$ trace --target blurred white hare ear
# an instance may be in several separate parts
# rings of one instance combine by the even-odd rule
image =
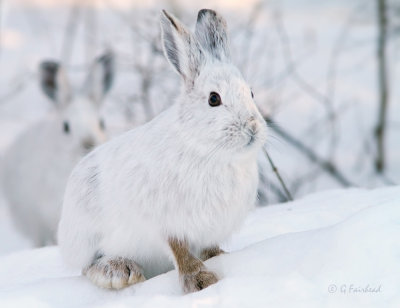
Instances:
[[[69,102],[70,98],[70,87],[66,73],[61,64],[55,61],[44,61],[40,63],[39,69],[40,81],[41,88],[46,96],[52,100],[56,104],[58,108],[62,108]]]
[[[87,88],[87,92],[89,96],[96,104],[100,104],[105,96],[111,88],[113,84],[115,71],[115,62],[114,55],[112,51],[107,51],[101,56],[96,59],[93,64],[89,73],[87,81],[85,85]]]
[[[211,56],[221,61],[229,61],[230,57],[229,43],[227,33],[227,24],[224,18],[216,12],[212,10],[207,9],[203,9],[199,11],[196,26],[195,33],[196,37],[204,51],[208,52]]]
[[[194,80],[199,74],[203,60],[203,55],[198,42],[195,38],[185,27],[180,21],[170,14],[163,10],[161,16],[162,42],[164,53],[166,57],[173,67],[183,78],[186,82],[193,83]]]

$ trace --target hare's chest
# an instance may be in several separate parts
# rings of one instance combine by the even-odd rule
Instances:
[[[215,186],[208,186],[208,191],[213,200],[210,202],[220,207],[225,207],[231,210],[242,207],[243,203],[251,202],[254,196],[254,192],[257,188],[258,176],[257,167],[255,163],[249,163],[244,165],[230,165],[223,170],[216,170],[213,176],[215,180]]]
[[[198,231],[198,236],[202,245],[218,243],[228,238],[236,228],[237,229],[246,217],[248,212],[255,204],[258,180],[258,175],[256,162],[247,164],[238,166],[232,165],[223,170],[216,169],[214,174],[208,178],[209,182],[204,181],[197,198],[198,201],[192,209],[196,212],[193,221],[194,230]]]

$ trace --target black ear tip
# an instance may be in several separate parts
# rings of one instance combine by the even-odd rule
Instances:
[[[204,17],[208,15],[212,17],[216,17],[217,16],[217,12],[213,10],[209,9],[201,9],[198,13],[197,21],[199,21],[203,19]]]
[[[40,63],[40,67],[43,68],[47,68],[56,67],[57,65],[58,64],[54,61],[44,61]]]
[[[169,13],[164,9],[162,9],[162,15],[172,22],[173,18],[171,14]]]
[[[60,64],[54,61],[44,61],[40,63],[39,66],[40,71],[47,71],[53,73],[55,73],[58,69]]]
[[[105,65],[112,64],[114,60],[114,54],[111,52],[106,52],[106,53],[98,57],[97,60],[99,62],[107,64]]]
[[[163,9],[162,11],[163,15],[167,18],[174,28],[175,27],[177,30],[178,28],[178,27],[174,19],[167,11]]]

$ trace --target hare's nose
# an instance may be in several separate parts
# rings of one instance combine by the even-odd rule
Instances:
[[[87,138],[82,141],[82,145],[85,150],[91,150],[96,144],[95,140],[92,138]]]
[[[247,124],[248,130],[252,133],[250,134],[255,135],[257,133],[258,129],[258,125],[256,120],[254,116],[251,116],[248,120],[248,126]]]

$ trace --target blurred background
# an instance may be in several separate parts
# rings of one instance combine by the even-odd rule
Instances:
[[[395,86],[400,82],[400,0],[289,0],[209,1],[67,0],[0,0],[0,159],[0,172],[4,175],[3,169],[15,170],[13,164],[24,164],[37,150],[35,140],[46,138],[50,151],[52,143],[36,125],[48,119],[50,114],[63,113],[45,94],[40,86],[39,63],[48,59],[59,61],[66,72],[72,93],[79,92],[89,83],[94,60],[106,52],[113,52],[113,84],[99,108],[99,117],[108,139],[136,126],[143,124],[170,106],[180,89],[179,76],[174,73],[163,56],[160,41],[159,13],[162,8],[172,13],[193,30],[198,10],[202,8],[215,9],[227,19],[233,59],[251,86],[258,106],[270,127],[270,137],[265,147],[294,199],[319,190],[344,188],[356,186],[370,188],[400,183],[400,87]],[[27,235],[20,231],[11,214],[11,203],[2,183],[0,199],[0,255],[35,245]],[[288,197],[266,157],[260,157],[260,168],[259,205],[264,206],[286,201]],[[26,131],[30,131],[33,144],[18,161],[5,164],[3,157]],[[61,136],[65,127],[65,119],[55,125]],[[36,193],[42,197],[49,192],[37,188]],[[39,169],[45,175],[49,167],[45,164]]]

